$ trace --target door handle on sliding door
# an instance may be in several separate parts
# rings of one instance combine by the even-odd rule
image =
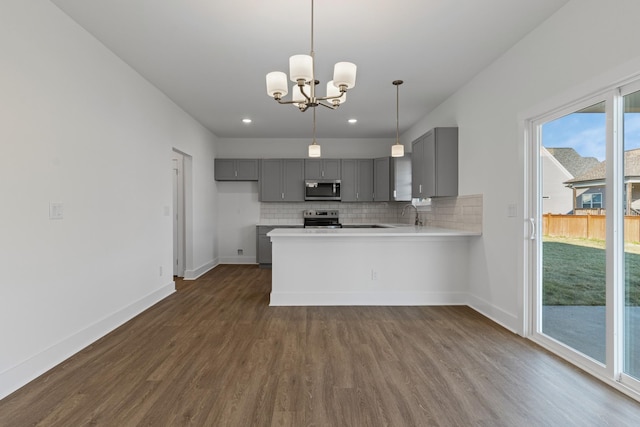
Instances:
[[[535,240],[536,236],[536,228],[535,219],[533,218],[529,218],[529,220],[531,227],[531,232],[529,238],[531,240]]]

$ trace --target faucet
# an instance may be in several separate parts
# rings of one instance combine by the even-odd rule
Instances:
[[[404,216],[405,212],[405,210],[409,207],[413,207],[415,210],[415,217],[414,224],[415,226],[422,225],[422,221],[419,220],[418,211],[416,206],[412,204],[408,204],[404,206],[401,212],[401,216]]]

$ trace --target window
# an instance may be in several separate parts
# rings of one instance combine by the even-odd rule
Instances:
[[[602,208],[602,193],[591,193],[587,194],[582,194],[582,208]]]

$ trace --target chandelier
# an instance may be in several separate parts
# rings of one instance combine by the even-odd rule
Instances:
[[[355,86],[356,72],[356,65],[349,62],[339,62],[335,64],[333,79],[326,84],[326,96],[322,97],[316,96],[316,86],[320,82],[315,79],[314,26],[314,0],[311,0],[311,49],[309,55],[300,54],[291,56],[289,60],[289,78],[294,84],[291,89],[292,95],[291,100],[282,100],[288,93],[287,75],[283,72],[277,71],[271,72],[266,75],[267,94],[281,104],[292,104],[297,107],[303,112],[320,105],[331,109],[335,109],[346,101],[346,92]]]

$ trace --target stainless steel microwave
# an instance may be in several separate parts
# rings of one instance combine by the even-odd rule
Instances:
[[[341,180],[305,180],[305,200],[314,201],[322,200],[333,201],[341,201]]]

